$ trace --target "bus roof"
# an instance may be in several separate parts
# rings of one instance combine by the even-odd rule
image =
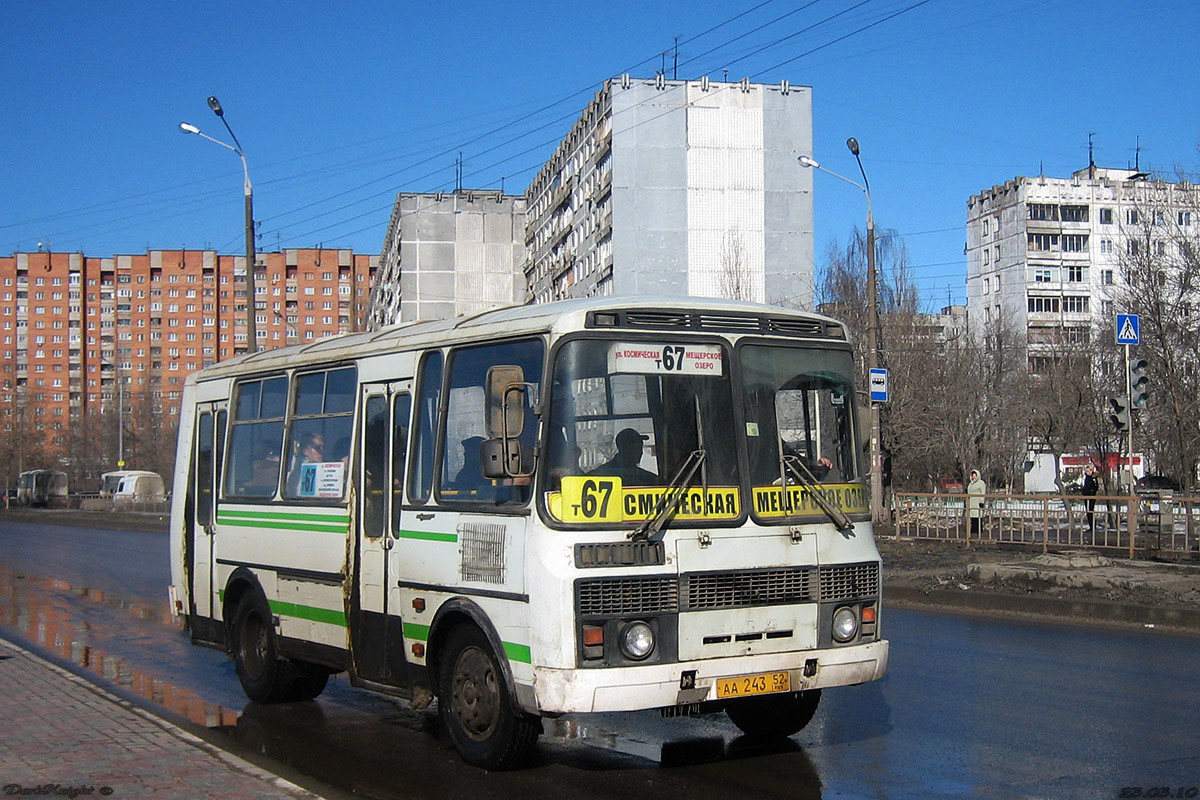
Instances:
[[[692,297],[656,297],[652,299],[618,296],[610,296],[561,301],[552,303],[508,306],[452,318],[395,324],[373,332],[340,334],[310,343],[240,355],[188,375],[188,383],[255,372],[267,372],[293,366],[320,363],[360,357],[365,346],[378,353],[544,332],[556,329],[582,330],[593,311],[631,312],[601,329],[629,329],[645,332],[700,332],[705,330],[754,335],[779,335],[846,342],[846,328],[836,320],[819,314],[742,301]],[[753,317],[782,323],[764,330],[745,324]],[[721,327],[720,320],[735,321],[731,326]]]

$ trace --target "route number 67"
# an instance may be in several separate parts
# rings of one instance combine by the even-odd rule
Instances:
[[[607,517],[610,503],[615,485],[614,480],[602,480],[588,479],[583,481],[580,491],[580,500],[574,510],[581,515],[590,519],[597,518],[603,519]]]

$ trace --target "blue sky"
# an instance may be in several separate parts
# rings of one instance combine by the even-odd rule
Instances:
[[[262,249],[318,245],[379,251],[395,192],[452,190],[455,158],[462,153],[466,186],[521,192],[605,78],[626,72],[652,78],[679,36],[679,77],[789,82],[813,87],[814,157],[831,170],[856,178],[858,169],[843,142],[856,136],[872,188],[877,225],[905,235],[914,276],[930,309],[963,297],[965,207],[969,195],[1019,175],[1063,176],[1086,165],[1088,134],[1093,132],[1098,165],[1125,167],[1140,136],[1142,169],[1195,172],[1200,161],[1199,14],[1193,2],[886,0],[795,0],[578,4],[461,2],[249,4],[229,2],[8,3],[0,36],[0,142],[0,254],[47,248],[99,255],[181,247],[242,250],[241,167],[235,154],[177,130],[184,120],[223,140],[226,131],[204,103],[209,94],[218,96],[249,160]],[[861,192],[821,174],[814,183],[817,269],[831,241],[843,241],[865,215]]]

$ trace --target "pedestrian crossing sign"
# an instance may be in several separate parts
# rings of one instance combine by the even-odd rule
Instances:
[[[1116,344],[1136,345],[1140,343],[1140,319],[1138,315],[1134,314],[1118,314],[1116,317]]]

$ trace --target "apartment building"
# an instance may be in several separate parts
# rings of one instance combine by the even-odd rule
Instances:
[[[207,250],[151,250],[144,254],[91,257],[78,253],[31,252],[0,258],[0,414],[5,432],[30,435],[56,450],[69,446],[71,423],[91,412],[112,413],[118,406],[175,421],[185,377],[199,368],[246,351],[246,257],[226,256]],[[362,328],[377,257],[336,249],[296,249],[257,256],[255,309],[258,346],[268,349]]]
[[[401,193],[397,197],[381,250],[379,276],[371,297],[368,326],[373,330],[397,322],[445,318],[525,302],[526,290],[524,273],[526,198],[493,191],[466,190],[449,193]]]
[[[525,269],[531,302],[609,294],[729,297],[809,308],[813,307],[812,174],[798,165],[797,156],[812,153],[811,88],[738,82],[638,80],[625,75],[606,82],[529,187]]]
[[[970,197],[967,206],[967,302],[972,335],[983,335],[991,325],[1002,324],[1021,333],[1035,371],[1038,364],[1037,350],[1063,340],[1086,344],[1097,330],[1111,330],[1115,313],[1131,310],[1117,307],[1124,279],[1121,267],[1141,245],[1159,249],[1165,255],[1168,240],[1177,231],[1194,231],[1195,191],[1188,186],[1153,180],[1140,171],[1089,167],[1064,178],[1019,177]]]

